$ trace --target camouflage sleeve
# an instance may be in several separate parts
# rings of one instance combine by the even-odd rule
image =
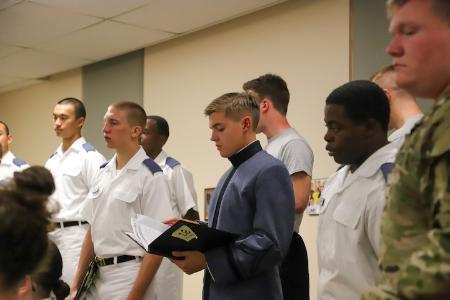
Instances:
[[[369,291],[361,298],[366,300],[375,299],[450,299],[450,293],[450,187],[449,183],[450,173],[450,152],[447,151],[435,160],[435,164],[429,169],[430,173],[428,178],[433,178],[433,183],[430,189],[430,195],[432,202],[429,213],[431,214],[429,229],[427,233],[427,237],[429,242],[426,246],[411,254],[409,261],[402,265],[399,270],[394,276],[397,277],[394,281],[385,280],[375,289]],[[396,282],[394,287],[391,282]],[[389,275],[383,274],[385,277]]]

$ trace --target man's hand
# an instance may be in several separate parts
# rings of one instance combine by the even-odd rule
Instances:
[[[198,224],[197,222],[192,220],[176,217],[174,218],[173,218],[166,220],[161,223],[163,223],[170,226],[174,225],[175,223],[181,220],[191,223]]]
[[[204,254],[198,251],[172,251],[172,255],[176,257],[184,257],[184,260],[170,260],[175,264],[184,272],[189,275],[197,272],[202,270],[206,268],[206,260]]]

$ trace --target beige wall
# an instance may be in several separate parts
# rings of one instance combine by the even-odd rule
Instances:
[[[169,42],[146,49],[144,75],[144,106],[148,113],[161,115],[167,118],[171,126],[171,137],[166,147],[167,151],[182,162],[194,175],[201,213],[203,213],[203,190],[207,187],[213,187],[222,173],[229,167],[228,161],[220,158],[209,138],[208,120],[202,115],[203,108],[214,98],[226,92],[239,91],[243,82],[267,72],[273,72],[285,78],[291,91],[291,102],[288,114],[291,124],[299,130],[310,143],[315,155],[314,177],[330,176],[337,167],[324,150],[323,135],[325,131],[323,119],[324,100],[331,90],[349,79],[349,1],[321,0],[288,2]],[[315,244],[317,227],[317,217],[305,216],[301,230],[309,251],[311,286],[311,299],[316,299],[317,261]],[[184,299],[200,299],[202,274],[199,273],[185,278]]]
[[[229,167],[229,162],[220,158],[209,138],[208,122],[202,113],[204,107],[214,98],[226,92],[239,91],[243,82],[267,72],[273,72],[285,78],[291,91],[291,102],[288,115],[292,126],[297,128],[310,143],[315,155],[314,177],[324,177],[334,172],[336,166],[325,152],[322,137],[325,131],[323,124],[323,107],[325,98],[331,90],[349,79],[349,0],[292,0],[286,3],[159,45],[146,49],[144,72],[144,105],[148,113],[166,116],[171,126],[171,137],[165,149],[182,162],[194,175],[201,214],[203,214],[203,191],[205,187],[213,187],[222,173]],[[81,70],[72,71],[53,76],[46,82],[0,95],[0,118],[9,124],[15,138],[11,149],[19,156],[33,164],[43,164],[59,143],[52,130],[51,112],[56,101],[67,96],[82,97],[82,87]],[[315,244],[317,227],[317,217],[304,216],[301,231],[307,245],[310,263],[311,299],[316,299],[317,261]],[[184,300],[200,299],[202,274],[199,273],[185,278]],[[264,145],[266,139],[260,137]]]
[[[10,149],[18,156],[25,160],[30,164],[44,164],[50,154],[54,152],[59,142],[53,131],[52,116],[53,107],[57,101],[65,97],[71,96],[81,98],[82,90],[81,70],[78,69],[50,77],[48,81],[17,90],[8,93],[0,94],[0,119],[5,121],[10,128],[14,139]]]

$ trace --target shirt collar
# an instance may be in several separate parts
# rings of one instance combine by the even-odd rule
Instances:
[[[84,138],[85,137],[80,137],[72,143],[72,144],[64,153],[62,150],[62,144],[60,144],[57,150],[58,155],[62,155],[66,152],[70,151],[74,151],[78,152],[84,149],[82,147],[86,142]]]
[[[163,166],[166,164],[167,154],[163,149],[154,160],[158,165],[162,167]]]
[[[245,147],[235,154],[234,154],[228,158],[232,164],[235,168],[239,167],[241,164],[250,158],[257,153],[262,150],[262,148],[259,141],[255,139],[255,141],[249,144]]]
[[[6,165],[12,165],[13,163],[13,161],[15,157],[12,153],[11,151],[8,151],[1,160],[1,164]]]
[[[122,171],[125,170],[138,170],[142,164],[142,163],[145,159],[149,159],[142,147],[139,147],[139,149],[133,156],[125,165],[122,169]],[[111,169],[116,168],[116,162],[117,154],[115,154],[108,164],[104,168]]]
[[[277,139],[289,134],[293,133],[294,134],[298,134],[294,127],[289,127],[280,132],[274,136],[272,136],[269,140],[268,138],[268,143],[272,142]]]
[[[355,175],[363,177],[370,177],[374,175],[378,170],[381,166],[383,164],[387,162],[392,162],[395,160],[395,156],[398,150],[398,149],[394,143],[389,143],[379,149],[375,152],[367,159],[365,161],[354,173]]]
[[[403,126],[391,133],[388,138],[388,141],[392,142],[410,133],[415,124],[418,123],[423,116],[423,114],[417,114],[419,115],[412,116],[407,119],[403,125]]]

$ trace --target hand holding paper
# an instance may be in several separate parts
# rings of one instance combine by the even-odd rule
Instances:
[[[192,221],[178,220],[174,225],[170,226],[164,224],[157,220],[152,219],[146,216],[140,215],[135,218],[132,218],[131,222],[133,230],[133,233],[126,232],[126,234],[148,252],[154,254],[168,257],[172,259],[181,259],[172,254],[173,251],[199,251],[203,253],[207,250],[225,245],[235,240],[238,235],[194,223]]]

